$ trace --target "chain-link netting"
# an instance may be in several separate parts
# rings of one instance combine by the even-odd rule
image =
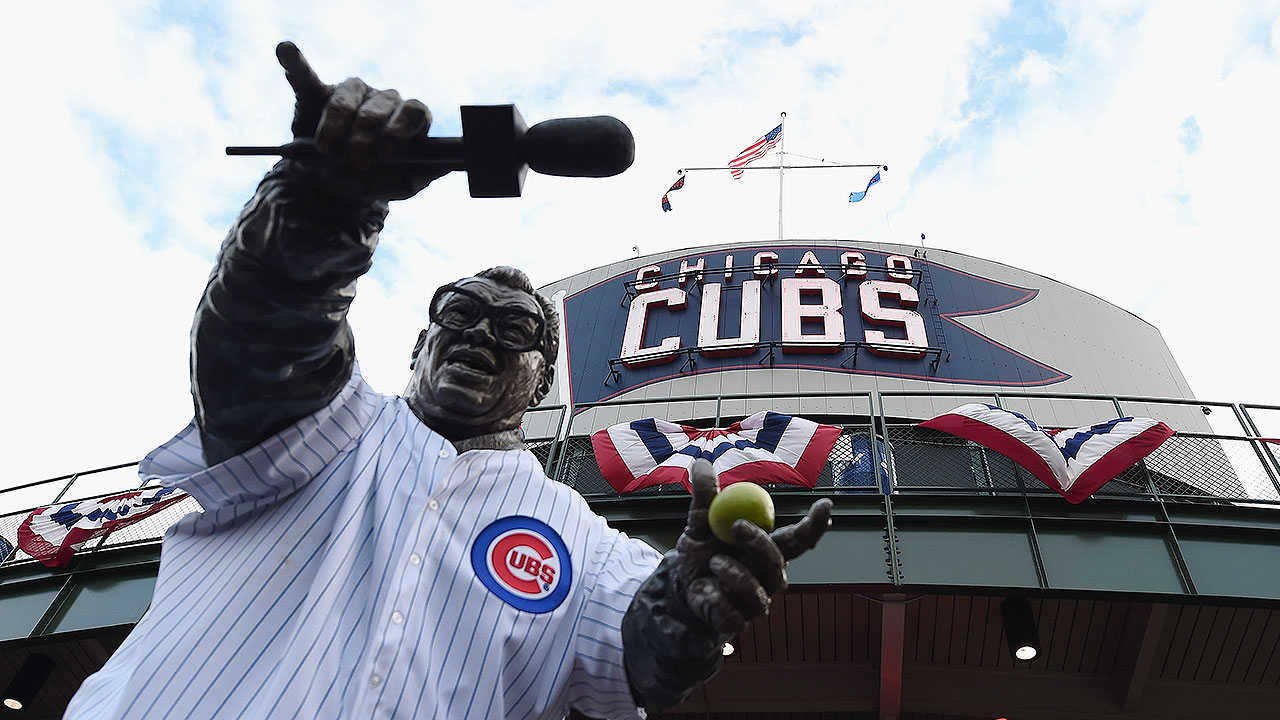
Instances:
[[[946,433],[912,425],[890,427],[892,460],[896,474],[896,489],[903,491],[935,491],[958,492],[969,490],[976,494],[993,494],[1025,492],[1029,494],[1053,494],[1052,490],[1006,457],[982,446]],[[1150,494],[1142,469],[1137,465],[1124,472],[1098,490],[1096,495],[1127,495]]]
[[[1280,500],[1273,470],[1264,459],[1262,443],[1250,439],[1176,435],[1160,446],[1143,461],[1128,468],[1095,492],[1095,496],[1151,495],[1273,501]],[[890,427],[890,449],[895,472],[895,487],[902,489],[965,489],[1038,493],[1052,492],[1029,473],[1002,455],[969,441],[940,432],[913,426]]]
[[[593,450],[590,437],[570,437],[563,442],[559,451],[557,467],[553,468],[553,477],[570,486],[585,496],[613,495],[617,494],[602,475]],[[643,489],[642,494],[685,494],[684,488],[678,484],[665,484]]]
[[[1049,488],[1007,458],[970,441],[904,421],[889,422],[886,436],[871,432],[872,423],[866,415],[849,416],[815,484],[828,493],[881,493],[1054,494]],[[1182,431],[1097,491],[1094,496],[1153,497],[1186,500],[1280,502],[1280,445],[1249,437]],[[115,467],[6,491],[0,488],[0,538],[13,547],[19,526],[37,504],[49,504],[60,491],[64,497],[60,502],[75,502],[89,495],[75,490],[97,490],[89,499],[102,496],[102,490],[136,476],[136,469]],[[576,435],[557,441],[553,436],[528,439],[527,446],[552,477],[590,498],[617,495],[602,475],[588,435]],[[100,546],[119,546],[158,540],[181,517],[200,508],[190,497],[151,516],[89,543],[82,552],[89,552]],[[681,485],[669,484],[648,488],[632,495],[687,494]],[[8,557],[7,563],[31,561],[27,554],[15,549]],[[770,485],[773,492],[797,491],[796,486]],[[949,396],[937,400],[945,406],[957,401]],[[1198,405],[1188,406],[1202,417],[1208,417]],[[824,418],[827,423],[839,424],[839,418]],[[1272,408],[1252,409],[1257,416]]]
[[[541,439],[537,440],[526,440],[526,447],[537,459],[540,464],[545,467],[555,444],[554,439]]]
[[[860,426],[848,426],[843,429],[817,479],[816,488],[836,488],[840,492],[851,492],[878,493],[891,491],[891,477],[889,453],[889,446],[878,436],[873,446],[871,433],[866,423]]]
[[[1260,460],[1269,473],[1269,478],[1280,479],[1280,406],[1260,405],[1241,405],[1240,408],[1246,423],[1255,436],[1266,439],[1253,443],[1254,454],[1260,456]]]
[[[0,537],[3,541],[0,545],[0,550],[7,548],[6,555],[4,561],[12,561],[16,559],[29,560],[29,556],[17,549],[17,535],[18,529],[24,519],[29,515],[29,510],[24,512],[12,513],[0,516]]]
[[[818,478],[815,486],[843,492],[970,492],[974,494],[1003,494],[1007,493],[1054,494],[1051,489],[1003,455],[953,435],[908,424],[889,426],[887,442],[877,434],[874,444],[867,424],[845,426]],[[1177,435],[1164,443],[1144,461],[1132,466],[1094,492],[1095,496],[1165,496],[1280,501],[1273,470],[1263,458],[1262,442],[1246,439]],[[587,496],[616,495],[601,473],[588,437],[571,437],[559,447],[552,475]],[[683,493],[680,485],[665,485],[643,490],[644,494]],[[768,486],[775,490],[794,490],[795,486]],[[540,459],[545,460],[547,447],[538,449]]]
[[[889,427],[891,460],[895,473],[897,489],[939,489],[1017,490],[1019,486],[1018,476],[1011,463],[1005,458],[971,442],[942,432],[907,425]]]
[[[1280,481],[1280,439],[1272,439],[1267,441],[1258,441],[1251,443],[1255,450],[1257,455],[1262,459],[1262,463],[1267,470],[1270,477]]]
[[[1251,440],[1195,436],[1178,434],[1166,441],[1144,461],[1159,494],[1163,495],[1280,501],[1273,470],[1261,454],[1266,445]]]

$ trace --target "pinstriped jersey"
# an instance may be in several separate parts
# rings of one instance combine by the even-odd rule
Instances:
[[[570,705],[593,717],[637,717],[622,665],[620,619],[640,583],[660,559],[655,550],[608,527],[571,488],[548,480],[533,455],[525,450],[472,450],[459,454],[446,439],[424,426],[401,398],[376,394],[361,379],[358,372],[331,404],[243,454],[206,468],[194,424],[149,455],[139,467],[144,477],[191,492],[205,510],[185,517],[166,534],[151,608],[102,670],[87,679],[69,705],[66,718],[563,718]]]

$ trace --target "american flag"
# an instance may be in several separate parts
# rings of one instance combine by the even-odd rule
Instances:
[[[783,126],[779,125],[740,152],[738,156],[729,161],[728,165],[732,168],[731,173],[735,179],[739,179],[743,173],[742,168],[765,155],[781,141]]]

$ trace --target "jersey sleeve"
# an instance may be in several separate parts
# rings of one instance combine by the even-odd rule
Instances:
[[[661,556],[646,543],[609,529],[602,547],[603,560],[599,565],[578,628],[569,692],[570,705],[589,717],[606,718],[644,718],[644,713],[636,705],[629,687],[623,660],[621,628],[623,618],[632,599],[640,585],[656,568]]]
[[[173,438],[150,453],[139,465],[139,474],[146,482],[181,488],[196,498],[207,515],[216,522],[228,522],[254,509],[268,505],[290,495],[319,474],[344,448],[355,442],[369,427],[378,410],[390,400],[374,392],[363,379],[357,365],[345,386],[327,405],[301,419],[246,451],[210,466],[205,461],[200,433],[194,421]]]

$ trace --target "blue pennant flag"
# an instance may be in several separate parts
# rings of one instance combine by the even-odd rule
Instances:
[[[849,203],[858,202],[862,200],[872,186],[880,182],[880,171],[878,170],[868,183],[864,191],[858,192],[851,192],[849,198]]]

